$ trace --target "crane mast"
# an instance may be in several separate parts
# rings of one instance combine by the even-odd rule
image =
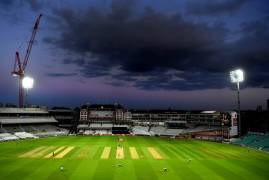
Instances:
[[[26,69],[29,58],[35,38],[39,25],[42,14],[40,14],[36,20],[33,28],[30,40],[28,44],[28,45],[25,56],[24,57],[23,62],[21,62],[19,53],[20,52],[16,51],[14,67],[12,72],[10,73],[14,76],[18,76],[19,78],[19,106],[21,109],[24,105],[24,90],[22,86],[22,81],[24,77],[25,73],[25,69]]]

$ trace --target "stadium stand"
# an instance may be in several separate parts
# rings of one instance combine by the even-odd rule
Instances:
[[[13,140],[17,140],[20,138],[16,136],[9,133],[1,133],[0,136],[1,141],[8,141]]]
[[[120,125],[109,123],[92,123],[88,124],[81,124],[77,127],[79,130],[79,134],[90,135],[94,135],[117,134],[128,134],[129,132],[129,126],[127,125]]]
[[[56,126],[52,125],[35,125],[35,128],[39,131],[35,131],[34,134],[40,137],[47,136],[65,135],[69,134],[68,133],[68,130],[64,129],[65,128],[60,128]]]
[[[24,132],[17,132],[13,134],[21,139],[26,139],[31,138],[35,139],[38,138],[38,137],[30,133]]]
[[[257,149],[267,151],[269,152],[269,134],[252,133],[248,133],[248,134],[240,138],[236,139],[231,139],[231,142],[234,144],[245,146],[246,146]]]
[[[220,128],[218,127],[213,127],[209,128],[208,126],[199,126],[191,128],[180,128],[174,129],[168,128],[164,126],[154,126],[150,128],[147,126],[134,126],[132,130],[132,133],[135,135],[155,136],[178,136],[184,134],[189,134],[193,133],[209,131],[220,130]]]
[[[54,117],[50,116],[46,108],[0,108],[0,127],[1,139],[6,141],[7,140],[14,140],[19,139],[34,138],[42,136],[68,135],[68,131],[63,128],[57,127],[58,123]]]
[[[4,117],[6,118],[1,118],[1,123],[4,124],[26,124],[43,123],[57,123],[57,121],[52,117]]]
[[[132,133],[135,135],[140,135],[149,136],[153,135],[149,132],[148,131],[148,127],[140,126],[134,126],[132,129]]]

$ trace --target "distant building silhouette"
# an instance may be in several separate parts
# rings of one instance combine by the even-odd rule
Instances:
[[[266,111],[260,111],[262,112],[251,110],[247,110],[249,111],[242,111],[242,134],[246,134],[248,132],[256,132],[265,133],[269,132],[269,121],[268,123],[269,117],[269,113]]]
[[[256,111],[258,112],[262,112],[262,105],[257,105]]]
[[[269,99],[267,99],[267,111],[269,111]]]

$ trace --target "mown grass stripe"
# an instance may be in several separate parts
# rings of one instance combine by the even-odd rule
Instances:
[[[159,159],[159,160],[164,158],[160,155],[160,154],[155,147],[149,147],[147,148],[149,152],[154,159]]]
[[[236,173],[242,175],[245,179],[249,179],[250,177],[257,176],[261,179],[263,179],[263,178],[262,174],[255,174],[256,172],[252,170],[250,170],[247,168],[246,168],[243,166],[237,164],[237,163],[235,162],[239,160],[226,160],[226,163],[228,167],[236,171]]]
[[[102,180],[100,179],[106,180],[113,179],[115,174],[115,170],[116,171],[118,167],[115,165],[117,164],[115,159],[113,158],[114,159],[109,159],[105,161],[99,161],[92,176],[92,179],[95,180]]]
[[[157,177],[159,177],[154,171],[152,166],[151,165],[148,160],[142,160],[144,161],[139,160],[137,161],[133,161],[134,169],[137,179],[138,180],[148,180],[150,179],[155,180],[160,179]]]
[[[33,154],[30,156],[28,157],[34,158],[43,156],[50,151],[56,148],[55,146],[49,146],[44,149],[34,154]]]
[[[258,160],[254,161],[250,161],[244,160],[246,161],[234,161],[234,164],[238,164],[236,165],[243,167],[249,171],[254,173],[255,174],[256,174],[263,177],[269,177],[269,175],[268,166],[265,167],[264,165],[260,165]]]
[[[90,153],[91,148],[90,147],[90,146],[85,145],[84,147],[80,147],[78,151],[74,154],[74,158],[79,159],[87,158]]]
[[[172,150],[171,149],[169,145],[164,145],[160,147],[162,152],[164,152],[166,156],[167,156],[169,157],[164,159],[179,159],[183,160],[183,158]]]
[[[21,155],[18,157],[28,157],[33,155],[34,154],[35,154],[40,151],[44,149],[45,148],[47,147],[43,146],[40,146],[42,147],[38,147]]]
[[[220,176],[224,178],[235,179],[242,179],[243,177],[238,174],[235,169],[231,170],[228,166],[225,166],[225,163],[221,164],[218,164],[217,161],[209,160],[207,160],[204,164],[204,166],[210,169],[214,172],[218,174]]]
[[[197,146],[196,148],[192,148],[187,145],[183,145],[186,150],[191,154],[195,157],[193,158],[200,160],[205,158],[205,156],[201,153],[197,151]]]
[[[100,158],[103,159],[108,159],[110,155],[111,149],[111,147],[104,147],[102,154]]]
[[[104,147],[99,146],[95,146],[94,150],[95,149],[96,149],[95,153],[94,151],[91,158],[94,159],[98,159],[99,160],[104,149]]]
[[[176,148],[180,151],[184,153],[188,158],[188,159],[192,159],[196,157],[190,152],[191,151],[186,150],[184,146],[180,145],[175,145],[175,149]]]
[[[188,159],[192,158],[193,156],[180,145],[173,144],[175,145],[170,145],[171,148],[177,152],[180,153],[181,156]]]
[[[139,147],[136,147],[136,149],[140,159],[143,160],[148,158],[148,156],[144,153],[143,149],[145,148],[141,146],[137,146]]]
[[[124,148],[121,146],[117,146],[116,155],[116,159],[124,159]]]
[[[170,165],[178,176],[179,178],[184,179],[190,179],[197,180],[202,179],[200,175],[194,171],[193,172],[192,168],[184,164],[179,164],[179,163],[175,161],[171,161],[170,159],[169,163]]]
[[[50,153],[45,156],[43,157],[45,158],[49,158],[54,156],[52,155],[55,155],[59,152],[65,148],[67,147],[63,146]]]
[[[99,179],[109,179],[113,180],[124,179],[134,180],[139,179],[145,180],[152,179],[164,180],[193,179],[268,179],[269,175],[268,169],[269,163],[269,155],[259,151],[252,150],[248,151],[248,149],[243,147],[203,141],[183,140],[171,140],[148,137],[124,137],[124,141],[119,143],[127,150],[125,152],[126,158],[118,161],[115,157],[115,153],[106,160],[101,160],[100,158],[102,151],[105,146],[110,146],[116,153],[116,148],[118,143],[116,137],[101,137],[78,136],[74,137],[62,137],[44,138],[37,140],[30,140],[20,141],[20,146],[13,143],[6,142],[0,144],[0,172],[0,179]],[[18,158],[20,154],[28,152],[38,147],[43,146],[48,147],[54,145],[56,149],[62,146],[71,146],[76,147],[62,159],[51,159],[47,160],[43,158],[48,152],[40,158]],[[166,160],[156,161],[147,150],[147,147],[155,147]],[[76,157],[80,153],[82,148],[90,145],[91,148],[86,157],[77,160]],[[128,150],[131,147],[135,147],[140,158],[133,161]],[[168,173],[163,173],[163,167],[168,169]],[[60,171],[60,166],[64,166],[64,171]],[[202,152],[203,148],[210,153]],[[203,154],[202,158],[196,154]],[[187,153],[193,157],[188,158]]]
[[[202,148],[198,148],[198,150],[202,151],[206,156],[207,154],[208,158],[212,158],[212,156],[216,158],[224,159],[237,158],[237,156],[233,154],[229,151],[227,151],[227,148],[225,152],[223,152],[223,147],[217,146],[220,144],[216,144],[214,145],[210,144],[206,143],[208,144],[199,143],[196,141],[194,141],[194,145],[201,147]]]
[[[184,152],[177,148],[171,145],[166,146],[172,151],[183,160],[188,159],[190,159],[190,156],[186,155]]]
[[[68,153],[74,149],[74,146],[70,146],[68,147],[61,152],[55,156],[53,157],[57,159],[59,158],[62,158],[68,154]]]
[[[129,152],[131,156],[132,159],[139,159],[139,156],[137,152],[135,147],[129,147]]]

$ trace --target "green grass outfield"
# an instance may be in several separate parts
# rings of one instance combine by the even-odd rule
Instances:
[[[9,179],[32,179],[37,180],[41,179],[58,180],[62,179],[125,180],[152,180],[163,179],[167,180],[190,179],[249,179],[253,180],[262,179],[269,179],[269,154],[233,145],[221,144],[217,143],[193,140],[174,140],[151,137],[134,137],[128,136],[120,137],[124,141],[118,142],[118,137],[114,136],[71,136],[67,137],[54,137],[31,140],[16,141],[0,143],[0,179],[6,180]],[[124,155],[123,159],[116,159],[118,143],[123,148]],[[101,159],[105,147],[110,147],[110,152],[107,156],[108,159]],[[156,157],[150,152],[149,147],[153,148],[158,154],[162,159],[155,159]],[[136,150],[139,159],[134,159],[129,147]],[[53,151],[55,152],[54,157],[50,157]],[[65,168],[61,172],[60,168],[61,166]],[[167,168],[167,172],[164,172],[164,168]],[[61,147],[61,149],[57,151]]]

